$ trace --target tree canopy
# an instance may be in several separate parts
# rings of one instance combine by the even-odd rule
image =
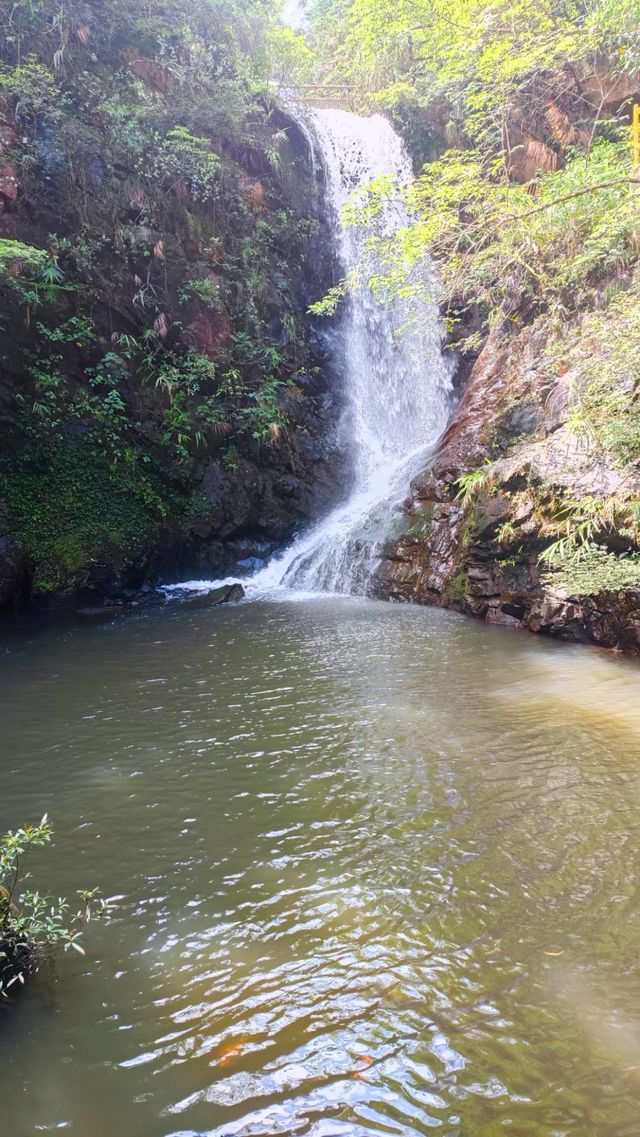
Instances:
[[[612,271],[635,262],[638,237],[636,196],[630,160],[630,109],[634,92],[640,85],[640,4],[637,0],[550,0],[534,6],[525,0],[311,0],[306,6],[307,42],[315,54],[318,77],[348,85],[353,104],[365,110],[381,108],[390,114],[408,142],[419,174],[411,196],[417,222],[379,249],[389,269],[384,281],[389,291],[406,287],[417,260],[428,250],[439,260],[445,301],[456,309],[473,302],[490,317],[493,311],[512,311],[527,298],[564,309],[587,298]],[[369,209],[380,187],[372,187]]]

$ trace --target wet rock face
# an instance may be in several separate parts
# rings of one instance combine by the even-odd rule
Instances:
[[[6,536],[0,536],[0,610],[18,607],[22,601],[28,586],[28,568],[23,551],[18,543]]]
[[[231,339],[232,328],[229,318],[225,313],[208,310],[204,305],[194,305],[195,310],[193,320],[185,335],[185,342],[205,355],[215,363],[220,357],[221,348],[227,347]]]
[[[551,378],[545,370],[543,353],[546,339],[544,326],[539,324],[513,336],[504,327],[494,329],[472,371],[457,410],[443,438],[431,469],[415,481],[406,508],[406,532],[388,547],[376,573],[373,590],[379,597],[454,608],[491,623],[634,653],[640,652],[640,591],[629,590],[578,598],[543,585],[538,558],[550,541],[541,527],[540,504],[565,491],[575,497],[615,494],[631,487],[628,473],[597,461],[565,427],[570,411],[569,389],[574,377]],[[456,481],[467,471],[478,469],[491,454],[491,484],[461,495]]]
[[[258,462],[240,458],[231,470],[217,459],[208,464],[197,494],[198,514],[193,523],[193,539],[181,552],[178,565],[167,566],[174,575],[204,577],[232,573],[247,575],[262,567],[275,552],[290,540],[297,529],[331,507],[335,496],[336,486],[333,476],[327,476],[330,457],[328,451],[317,461],[314,446],[310,454],[299,454],[295,472],[290,469],[285,452],[275,451]]]

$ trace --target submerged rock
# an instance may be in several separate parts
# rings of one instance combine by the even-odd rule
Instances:
[[[98,622],[111,620],[121,615],[126,611],[126,607],[121,604],[114,604],[112,605],[107,605],[81,608],[76,610],[76,615],[80,620],[88,622]]]

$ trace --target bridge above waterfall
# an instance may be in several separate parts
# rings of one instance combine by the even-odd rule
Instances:
[[[334,84],[324,83],[316,83],[314,84],[299,84],[286,88],[287,99],[295,103],[316,108],[329,108],[353,111],[357,110],[358,95],[355,88],[349,84],[339,83]],[[275,86],[282,88],[280,84],[271,84]]]

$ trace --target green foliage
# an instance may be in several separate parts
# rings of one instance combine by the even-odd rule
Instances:
[[[613,120],[604,119],[604,102],[619,77],[640,66],[640,6],[636,0],[626,6],[615,0],[589,0],[584,4],[554,0],[541,6],[518,0],[317,0],[311,7],[309,41],[334,80],[345,79],[366,106],[376,102],[416,133],[432,128],[433,137],[417,147],[430,157],[408,197],[416,222],[390,238],[374,233],[379,202],[391,191],[381,183],[346,212],[347,220],[370,227],[383,270],[371,284],[387,298],[432,286],[420,269],[428,250],[438,262],[441,298],[459,312],[472,303],[486,318],[485,331],[494,316],[550,308],[561,315],[594,302],[603,280],[627,269],[637,258],[640,241],[636,187],[630,184],[628,105],[623,105]],[[329,315],[335,308],[335,292],[313,310]]]
[[[0,238],[0,279],[6,274],[13,278],[23,275],[25,270],[31,270],[43,267],[47,256],[46,251],[20,241]]]
[[[52,328],[41,322],[36,323],[36,328],[39,334],[43,339],[52,344],[72,344],[77,347],[83,347],[94,340],[95,334],[95,329],[90,319],[84,316],[76,316],[60,323]]]
[[[0,260],[0,282],[3,275],[8,286],[25,308],[28,324],[32,310],[54,305],[65,292],[74,292],[74,286],[64,283],[64,274],[58,263],[57,255],[43,250],[33,249],[27,261],[7,262],[4,268]],[[20,245],[16,242],[8,242],[9,245]],[[28,245],[21,248],[28,249]]]
[[[633,581],[640,584],[640,569],[636,552],[620,557],[601,548],[598,543],[614,533],[635,545],[640,538],[640,500],[631,494],[614,497],[602,497],[586,496],[576,500],[564,499],[543,522],[542,533],[556,535],[557,539],[541,555],[540,562],[555,571],[545,581],[554,581],[559,587],[568,587],[566,581],[572,581],[571,590],[575,591],[580,580],[583,590],[588,575],[600,573],[603,589],[608,586],[603,582],[626,579],[631,582],[627,585],[619,584],[619,588],[634,586]],[[586,568],[581,567],[585,561]]]
[[[237,469],[239,457],[237,446],[233,443],[231,443],[224,452],[222,460],[224,465],[229,471],[233,472]]]
[[[16,66],[9,67],[0,65],[0,93],[6,97],[13,98],[16,104],[16,118],[24,130],[26,126],[31,132],[35,131],[38,118],[46,118],[59,117],[63,109],[61,102],[63,98],[58,82],[52,70],[34,54],[29,54]],[[19,16],[19,5],[13,5],[13,16]],[[4,29],[6,25],[7,14],[2,22]],[[0,8],[1,14],[4,4]]]
[[[282,382],[273,376],[269,376],[258,392],[252,395],[252,405],[243,412],[247,425],[251,432],[253,438],[258,441],[269,441],[273,444],[278,443],[282,430],[287,426],[287,419],[280,406],[280,393],[283,386]]]
[[[456,497],[466,506],[476,500],[479,495],[487,488],[490,483],[490,469],[486,467],[473,470],[462,475],[454,482],[458,490]]]
[[[492,314],[509,315],[528,301],[556,310],[560,316],[593,298],[601,281],[634,263],[640,243],[635,187],[629,184],[628,146],[623,142],[597,140],[588,158],[578,152],[569,158],[565,169],[538,175],[534,205],[528,188],[508,182],[488,160],[475,151],[453,150],[428,165],[410,192],[410,204],[419,220],[391,237],[373,237],[372,243],[384,268],[372,286],[405,295],[425,286],[417,270],[428,249],[438,262],[441,299],[446,303],[472,302]],[[365,224],[374,206],[369,199],[368,212],[353,210],[352,219]],[[389,192],[383,187],[370,194]]]
[[[496,538],[500,545],[507,547],[513,544],[517,539],[517,532],[512,522],[506,521],[500,526],[496,532]],[[502,561],[503,565],[506,562]]]
[[[637,400],[640,389],[640,282],[637,273],[629,288],[618,291],[602,309],[589,313],[584,317],[578,334],[569,341],[552,344],[548,352],[554,365],[564,371],[570,370],[578,375],[573,391],[573,408],[568,423],[569,429],[584,439],[593,450],[619,466],[626,466],[640,462],[640,405]]]
[[[610,530],[615,524],[619,506],[617,500],[610,498],[601,499],[590,496],[575,500],[567,500],[562,502],[546,523],[546,531],[560,535],[557,540],[545,550],[541,557],[543,563],[554,566],[579,560],[585,551],[593,542],[593,538],[605,530]]]
[[[272,81],[281,89],[287,90],[302,83],[313,82],[315,69],[315,57],[302,35],[287,27],[276,24],[271,30],[269,42]]]
[[[599,545],[590,542],[584,546],[581,556],[558,566],[554,572],[543,575],[543,582],[547,588],[564,590],[568,595],[583,596],[591,596],[606,592],[618,592],[630,589],[640,590],[640,557],[636,554],[616,554]]]
[[[186,127],[179,126],[171,129],[157,149],[154,164],[155,175],[168,179],[172,186],[184,180],[189,181],[191,194],[195,201],[207,202],[214,198],[221,167],[221,158],[212,150],[210,139],[192,134]]]
[[[465,599],[469,590],[469,579],[467,571],[461,567],[454,575],[447,579],[444,587],[444,591],[448,599],[455,602],[462,603]]]
[[[619,68],[639,66],[640,54],[637,34],[640,10],[637,0],[624,4],[619,0],[587,0],[586,4],[557,0],[533,6],[525,0],[316,0],[311,5],[310,42],[319,55],[322,66],[331,68],[332,78],[343,78],[388,108],[398,107],[407,96],[423,106],[445,99],[452,108],[452,120],[462,124],[468,137],[482,138],[482,144],[494,146],[503,132],[505,105],[521,90],[530,90],[532,76],[543,78],[555,69],[592,64],[598,55],[610,54]]]
[[[186,282],[180,294],[180,300],[185,303],[194,298],[198,300],[208,308],[215,309],[219,307],[221,303],[220,286],[217,282],[207,278],[196,278]]]
[[[14,831],[10,831],[0,838],[0,997],[6,997],[9,990],[16,983],[24,984],[26,974],[36,969],[39,961],[47,948],[60,945],[66,951],[72,948],[83,955],[84,950],[80,942],[84,925],[88,922],[93,914],[104,915],[109,911],[107,903],[99,899],[97,890],[79,892],[82,905],[77,911],[72,911],[69,902],[62,898],[55,899],[24,887],[31,875],[25,871],[25,863],[33,849],[47,845],[52,841],[53,827],[46,814],[37,825],[26,825]]]
[[[350,282],[345,279],[332,286],[320,300],[310,305],[308,313],[319,316],[334,316],[336,313],[341,302],[347,294]]]
[[[113,561],[126,565],[135,562],[152,543],[169,518],[179,516],[186,507],[186,499],[165,483],[161,475],[142,463],[133,450],[124,450],[116,467],[91,432],[79,440],[73,440],[36,422],[24,435],[25,448],[20,454],[0,457],[0,495],[6,501],[9,531],[20,538],[32,566],[34,591],[44,593],[63,589],[73,580],[77,585],[88,581],[96,566]]]

